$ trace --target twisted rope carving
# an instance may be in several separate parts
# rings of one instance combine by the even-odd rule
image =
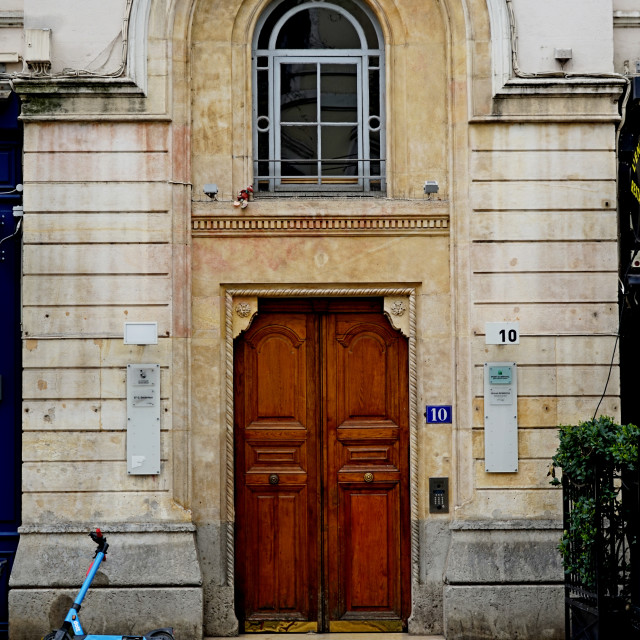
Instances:
[[[409,321],[410,326],[409,347],[409,418],[410,440],[410,491],[411,531],[412,584],[417,584],[419,577],[419,535],[418,470],[418,432],[417,417],[418,413],[417,394],[417,363],[416,340],[416,329],[417,319],[415,293],[412,291],[409,298]]]
[[[358,288],[354,287],[338,288],[324,288],[296,287],[298,288],[278,289],[229,289],[226,295],[235,296],[259,296],[272,298],[275,297],[298,297],[302,296],[315,297],[346,297],[351,296],[355,297],[378,296],[411,296],[414,292],[414,288]]]
[[[226,576],[227,586],[233,587],[234,583],[234,525],[235,521],[234,488],[234,479],[233,468],[234,464],[233,445],[234,432],[233,427],[234,422],[233,409],[233,354],[232,307],[233,301],[232,296],[227,292],[225,302],[225,318],[226,334],[225,338],[226,380],[225,396],[226,400],[225,412],[226,430],[225,436],[226,446],[225,450],[226,460],[226,520],[227,524],[226,531]]]

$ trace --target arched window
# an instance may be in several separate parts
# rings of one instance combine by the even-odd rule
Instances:
[[[253,48],[253,102],[254,188],[259,192],[385,192],[384,45],[381,30],[371,12],[357,0],[280,0],[270,5],[259,21]]]

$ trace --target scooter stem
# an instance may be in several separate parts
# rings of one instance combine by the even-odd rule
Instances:
[[[87,593],[105,555],[104,551],[98,551],[91,565],[79,592],[74,604],[74,609],[79,610],[86,593]]]

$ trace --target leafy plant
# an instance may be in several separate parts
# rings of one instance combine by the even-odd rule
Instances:
[[[621,502],[622,482],[614,480],[638,468],[638,441],[640,429],[633,424],[623,425],[617,424],[611,417],[603,416],[575,425],[562,425],[559,429],[559,445],[550,468],[551,484],[558,485],[560,481],[555,472],[557,468],[563,469],[565,491],[570,492],[570,510],[567,525],[559,545],[565,572],[570,575],[586,589],[595,591],[596,583],[595,546],[599,527],[602,535],[625,537],[630,545],[635,543],[635,534],[630,529],[629,520]],[[611,583],[625,591],[627,585],[619,585],[618,568],[626,568],[626,559],[619,557],[619,545],[606,545],[602,550],[598,569],[602,575],[611,574]]]

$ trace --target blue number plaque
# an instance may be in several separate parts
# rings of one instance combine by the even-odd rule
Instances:
[[[427,424],[435,424],[452,423],[452,405],[427,405],[425,415]]]

